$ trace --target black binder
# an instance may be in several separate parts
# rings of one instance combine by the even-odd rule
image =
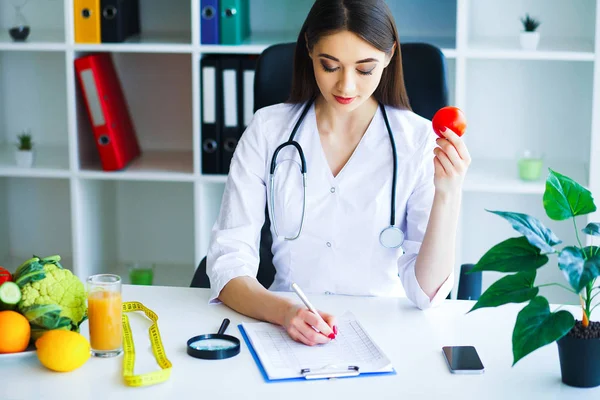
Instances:
[[[241,85],[242,91],[241,97],[240,112],[241,125],[240,136],[245,130],[249,124],[254,114],[254,89],[255,71],[259,55],[249,55],[243,57],[241,65],[242,71],[242,81]]]
[[[221,169],[220,155],[221,139],[220,135],[222,116],[222,109],[221,105],[222,89],[221,69],[219,60],[217,56],[204,56],[201,61],[201,94],[202,98],[201,117],[201,135],[202,157],[202,174],[219,174]]]
[[[258,56],[222,56],[222,69],[231,71],[235,70],[235,87],[231,93],[224,93],[222,100],[223,108],[223,117],[226,118],[226,114],[236,112],[238,117],[233,122],[233,115],[228,115],[231,120],[227,123],[223,123],[221,150],[221,174],[228,174],[231,161],[239,140],[250,122],[254,113],[254,73]],[[227,96],[235,96],[236,109],[225,110],[225,107],[231,107],[234,103],[233,99],[227,102]],[[228,89],[224,83],[223,90]],[[230,81],[227,85],[231,85]]]
[[[139,0],[101,0],[101,42],[106,43],[116,43],[123,42],[129,37],[140,33],[141,29],[140,24],[140,19]]]
[[[220,61],[220,66],[222,85],[222,95],[220,104],[222,109],[221,140],[221,160],[220,173],[225,175],[229,173],[230,164],[240,136],[240,127],[242,124],[240,110],[240,104],[243,93],[242,88],[241,59],[237,56],[225,56]]]

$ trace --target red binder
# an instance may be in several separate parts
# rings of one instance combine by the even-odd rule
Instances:
[[[141,154],[140,148],[135,130],[130,116],[128,107],[110,53],[101,53],[84,56],[75,60],[75,72],[85,100],[88,115],[92,125],[96,144],[100,157],[103,171],[112,171],[121,170]]]

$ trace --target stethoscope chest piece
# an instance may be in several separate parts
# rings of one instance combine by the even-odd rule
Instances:
[[[405,234],[398,228],[394,226],[389,226],[382,230],[380,234],[380,242],[384,247],[389,248],[400,248],[404,241]]]

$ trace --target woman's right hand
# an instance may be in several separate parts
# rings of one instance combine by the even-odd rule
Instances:
[[[335,317],[327,313],[318,311],[323,321],[316,315],[305,307],[300,305],[292,305],[286,314],[283,326],[286,330],[289,336],[294,340],[310,346],[327,343],[334,339],[337,334],[337,328],[335,325]],[[320,333],[315,331],[313,327],[319,330]]]

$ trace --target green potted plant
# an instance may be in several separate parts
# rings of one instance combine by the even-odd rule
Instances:
[[[537,29],[541,23],[540,21],[531,17],[528,13],[520,19],[523,26],[523,30],[520,34],[520,39],[521,47],[526,50],[536,50],[539,42],[540,37],[539,33]]]
[[[592,239],[600,236],[600,223],[589,223],[580,232],[575,217],[593,213],[596,209],[591,192],[570,178],[549,169],[543,199],[543,206],[548,217],[553,220],[560,221],[572,220],[578,243],[556,247],[563,242],[536,218],[522,213],[486,210],[507,220],[521,236],[509,238],[497,244],[487,251],[470,272],[493,271],[509,274],[499,279],[484,292],[469,312],[486,307],[495,307],[510,303],[528,303],[517,315],[512,336],[513,366],[521,359],[541,347],[557,341],[562,381],[567,385],[579,387],[594,387],[600,385],[600,322],[590,322],[593,309],[592,301],[600,291],[600,285],[595,285],[596,278],[600,273],[600,246],[584,246],[581,233]],[[551,312],[547,299],[539,294],[539,288],[550,285],[558,286],[579,296],[582,309],[581,320],[576,320],[574,314],[566,310]],[[535,286],[535,280],[538,269],[546,265],[553,255],[568,284],[550,283]]]
[[[17,145],[17,149],[15,153],[16,162],[18,166],[23,167],[32,167],[34,159],[34,154],[32,136],[29,130],[26,130],[21,132],[17,137],[18,140]]]

